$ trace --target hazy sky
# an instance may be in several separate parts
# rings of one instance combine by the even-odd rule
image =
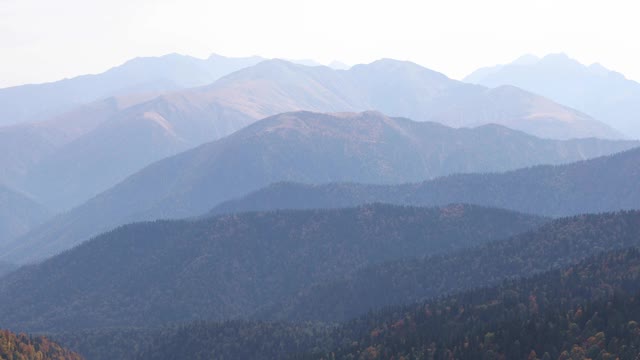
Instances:
[[[640,9],[635,1],[545,0],[441,0],[437,1],[315,0],[108,0],[0,0],[0,87],[26,83],[50,81],[81,74],[101,72],[136,56],[154,56],[174,52],[206,58],[212,52],[228,56],[261,55],[267,57],[296,58],[312,58],[324,63],[337,59],[349,64],[369,62],[382,57],[410,60],[455,78],[461,78],[478,67],[508,62],[525,53],[540,55],[553,52],[564,52],[584,63],[599,62],[636,80],[640,80]]]

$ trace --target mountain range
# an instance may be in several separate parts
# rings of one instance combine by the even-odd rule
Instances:
[[[0,127],[0,178],[0,182],[29,193],[38,192],[37,182],[45,183],[64,177],[70,165],[58,162],[57,163],[63,169],[57,170],[46,164],[56,163],[49,158],[55,158],[58,152],[64,153],[65,146],[86,135],[120,111],[126,108],[155,97],[156,93],[146,93],[119,97],[112,97],[84,105],[44,121]],[[41,168],[49,168],[49,173],[39,174]],[[71,163],[76,163],[80,159],[76,157]],[[58,187],[55,191],[65,191]]]
[[[522,57],[512,63],[480,69],[466,77],[463,81],[493,87],[507,85],[512,85],[535,93],[584,112],[609,125],[631,138],[640,138],[640,83],[626,78],[622,74],[612,71],[597,63],[586,66],[564,54],[551,54],[541,58],[529,55]]]
[[[483,174],[458,174],[413,184],[381,185],[342,183],[315,185],[292,183],[274,184],[244,197],[226,202],[213,209],[211,214],[280,209],[330,208],[355,206],[364,203],[379,202],[408,205],[429,206],[459,202],[498,207],[548,216],[560,216],[611,211],[622,209],[637,209],[640,202],[640,147],[620,153],[565,165],[551,166],[538,166],[501,173]]]
[[[200,89],[200,93],[208,94],[210,100],[234,108],[257,119],[279,113],[298,110],[324,112],[377,110],[390,115],[410,118],[419,121],[432,121],[455,127],[467,126],[477,126],[489,123],[496,123],[527,132],[540,137],[562,139],[587,137],[618,138],[619,134],[591,117],[536,95],[511,86],[505,86],[492,89],[467,84],[447,78],[445,75],[410,62],[387,59],[382,59],[369,64],[356,65],[347,70],[335,70],[325,67],[309,67],[280,60],[266,61],[228,76],[207,87]]]
[[[159,57],[136,58],[102,73],[94,75],[85,75],[44,84],[31,84],[0,89],[0,125],[8,125],[48,119],[82,105],[113,96],[150,92],[167,91],[206,85],[231,72],[256,64],[264,59],[258,57],[242,58],[229,58],[213,54],[206,60],[177,54],[170,54]]]
[[[440,124],[388,117],[376,112],[328,114],[298,112],[278,115],[257,122],[227,137],[155,163],[80,206],[55,218],[14,241],[0,245],[3,252],[0,258],[14,262],[34,261],[67,249],[99,233],[132,221],[187,217],[201,215],[220,203],[279,181],[297,181],[310,183],[349,182],[395,184],[418,181],[459,172],[502,171],[540,164],[559,164],[613,153],[637,146],[639,142],[590,139],[560,141],[541,139],[497,125],[487,125],[472,129],[453,129]]]
[[[495,209],[458,205],[440,208],[417,208],[382,205],[370,205],[351,209],[270,212],[217,217],[195,221],[160,221],[127,225],[107,233],[39,264],[26,266],[12,273],[10,277],[0,278],[0,316],[4,326],[34,332],[71,330],[128,326],[154,326],[183,321],[247,317],[257,310],[295,295],[304,287],[352,272],[365,266],[404,258],[449,252],[503,238],[532,229],[544,223],[547,219]]]
[[[92,125],[88,130],[43,155],[29,158],[26,164],[20,163],[18,167],[27,168],[24,183],[13,181],[11,185],[31,195],[50,208],[62,211],[67,210],[109,188],[152,162],[225,136],[265,117],[289,111],[306,110],[324,112],[378,110],[390,115],[407,117],[419,121],[433,121],[456,127],[497,123],[541,137],[559,139],[591,137],[618,138],[622,136],[589,116],[514,87],[506,86],[492,89],[451,80],[442,74],[409,62],[384,59],[370,64],[354,66],[348,70],[335,70],[321,66],[310,67],[281,60],[264,61],[226,76],[210,85],[158,94],[154,92],[121,96],[104,104],[100,102],[59,115],[77,123],[84,119]],[[213,62],[216,71],[231,70],[217,62]],[[10,156],[9,163],[21,160]],[[238,68],[247,64],[240,62]]]

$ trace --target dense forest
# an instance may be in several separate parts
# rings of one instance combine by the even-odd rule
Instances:
[[[16,269],[18,267],[14,265],[9,263],[3,262],[0,261],[0,277]]]
[[[260,311],[256,316],[262,319],[338,321],[349,319],[369,310],[396,304],[402,304],[473,288],[494,285],[509,277],[524,277],[574,263],[603,251],[619,249],[631,246],[640,246],[640,212],[633,211],[596,215],[583,215],[555,220],[537,229],[506,240],[493,242],[480,246],[446,254],[430,256],[422,258],[404,259],[371,265],[351,274],[307,288],[285,301]]]
[[[517,211],[548,216],[563,216],[614,211],[625,209],[636,209],[640,203],[640,187],[637,182],[640,177],[640,147],[621,153],[566,165],[551,166],[539,166],[502,173],[486,174],[467,174],[453,175],[419,183],[402,185],[373,185],[346,183],[342,184],[310,185],[291,183],[275,184],[241,198],[221,204],[212,210],[212,214],[230,213],[254,210],[351,207],[365,203],[378,202],[422,206],[435,206],[452,203],[468,203],[510,209]]]
[[[634,211],[570,217],[552,221],[506,211],[457,204],[443,208],[418,208],[383,205],[371,205],[351,209],[284,211],[223,216],[195,221],[165,221],[130,225],[106,234],[41,264],[24,268],[0,280],[0,315],[7,326],[28,331],[63,331],[120,327],[153,327],[184,321],[248,318],[271,321],[343,321],[380,307],[413,302],[475,288],[498,284],[506,278],[527,276],[575,263],[600,252],[640,245],[640,212]]]
[[[329,325],[306,323],[298,324],[278,322],[228,321],[226,322],[197,322],[154,329],[131,328],[90,330],[52,335],[55,339],[84,355],[89,360],[100,360],[121,359],[125,360],[206,359],[226,360],[239,359],[266,360],[281,359],[290,354],[310,352],[319,353],[333,346],[331,333],[335,328]]]
[[[640,350],[640,330],[635,322],[640,320],[640,245],[640,211],[582,215],[554,220],[468,205],[453,205],[442,208],[417,208],[375,204],[347,209],[298,211],[294,210],[221,216],[193,221],[163,221],[130,225],[104,235],[44,263],[24,268],[1,280],[2,318],[33,331],[49,331],[52,339],[92,360],[131,359],[318,359],[625,359]],[[206,312],[226,304],[245,304],[237,320],[218,322]],[[299,281],[297,287],[287,288],[270,277]],[[211,283],[219,272],[228,282]],[[236,272],[253,264],[255,273]],[[358,259],[358,263],[338,262],[339,258]],[[263,301],[262,307],[249,303],[247,299]],[[240,266],[223,259],[245,260]],[[301,264],[288,274],[296,259]],[[22,284],[39,284],[40,288],[27,287]]]
[[[631,248],[602,254],[564,268],[539,274],[529,278],[508,280],[497,286],[473,290],[445,297],[437,297],[411,305],[382,308],[334,327],[315,323],[281,323],[236,321],[221,323],[200,322],[152,330],[137,329],[89,331],[57,335],[59,341],[95,360],[104,360],[113,358],[145,360],[194,359],[325,359],[556,359],[635,359],[640,350],[640,249]]]
[[[579,264],[524,280],[506,282],[501,286],[473,291],[410,306],[385,309],[350,322],[331,334],[344,345],[323,354],[295,357],[301,359],[542,359],[635,359],[640,353],[640,259],[640,251],[635,248],[600,255]]]
[[[548,219],[501,210],[462,205],[434,208],[403,207],[377,204],[348,209],[267,212],[214,217],[196,221],[161,221],[128,225],[105,234],[40,264],[23,268],[0,281],[0,317],[7,326],[24,331],[56,331],[128,326],[154,326],[181,321],[205,320],[223,320],[249,316],[266,306],[284,301],[308,286],[354,272],[369,265],[410,257],[450,252],[479,245],[527,231],[546,223]]]
[[[0,330],[0,360],[82,360],[83,358],[78,354],[65,349],[56,343],[51,341],[45,337],[34,337],[23,334],[16,334],[6,330]]]

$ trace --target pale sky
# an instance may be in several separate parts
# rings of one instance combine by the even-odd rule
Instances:
[[[598,62],[635,80],[640,80],[640,7],[636,1],[546,0],[443,0],[437,1],[315,0],[56,0],[0,0],[0,87],[49,81],[89,73],[99,73],[136,56],[156,56],[174,52],[203,58],[212,53],[228,56],[260,56],[296,59],[311,58],[323,63],[339,60],[348,64],[365,63],[384,57],[413,61],[454,78],[460,79],[478,67],[510,62],[526,52],[540,56],[550,53],[564,52],[585,64]]]

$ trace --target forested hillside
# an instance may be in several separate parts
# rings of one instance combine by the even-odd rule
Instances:
[[[260,309],[293,296],[307,286],[351,273],[365,266],[403,258],[450,252],[505,238],[540,226],[548,219],[501,210],[462,205],[453,205],[441,208],[402,207],[378,204],[347,209],[267,212],[215,217],[196,221],[160,221],[128,225],[102,235],[40,264],[23,267],[8,278],[0,279],[0,319],[12,328],[32,331],[55,331],[123,326],[155,326],[169,323],[204,319],[209,320],[247,317]]]
[[[541,214],[548,216],[563,216],[614,211],[625,209],[638,209],[640,204],[640,147],[617,154],[560,166],[537,166],[503,173],[454,175],[420,183],[400,185],[375,185],[344,183],[317,185],[282,183],[272,185],[241,198],[221,204],[212,210],[212,214],[239,212],[253,210],[350,207],[365,203],[376,202],[423,206],[434,206],[458,202],[505,208],[528,213]]]
[[[602,255],[558,271],[553,271],[525,280],[507,282],[497,287],[464,293],[411,306],[385,309],[350,322],[333,333],[335,341],[344,344],[323,355],[295,356],[299,359],[548,359],[636,359],[640,351],[640,257],[640,252],[635,248]]]
[[[87,359],[100,360],[120,359],[124,360],[169,359],[231,360],[240,359],[265,360],[284,359],[289,355],[311,351],[320,351],[331,348],[333,340],[331,336],[332,326],[320,324],[300,324],[269,322],[241,321],[229,321],[227,322],[196,322],[154,329],[128,328],[92,330],[72,333],[56,334],[54,338],[84,355]]]
[[[116,356],[121,359],[158,360],[182,358],[197,359],[227,359],[248,358],[261,360],[274,359],[490,359],[635,359],[640,350],[640,253],[636,247],[602,254],[564,268],[547,272],[525,279],[508,280],[495,287],[473,290],[446,297],[434,298],[411,305],[385,308],[354,319],[334,328],[312,323],[299,324],[254,322],[195,323],[154,330],[117,329],[59,335],[60,340],[94,360],[106,360]]]
[[[56,343],[44,337],[34,337],[23,334],[16,334],[6,330],[0,330],[0,360],[83,360],[81,356],[73,352],[67,350],[61,347]]]
[[[16,269],[18,267],[10,263],[4,262],[0,262],[0,277],[11,271]]]
[[[597,215],[585,215],[556,220],[536,230],[519,235],[507,240],[489,243],[485,245],[447,254],[394,261],[371,265],[356,272],[307,288],[280,304],[265,309],[258,314],[258,318],[294,320],[322,320],[327,321],[346,320],[371,310],[391,305],[402,304],[475,288],[494,285],[506,278],[530,276],[537,273],[572,264],[600,252],[640,245],[640,212],[635,211]]]

